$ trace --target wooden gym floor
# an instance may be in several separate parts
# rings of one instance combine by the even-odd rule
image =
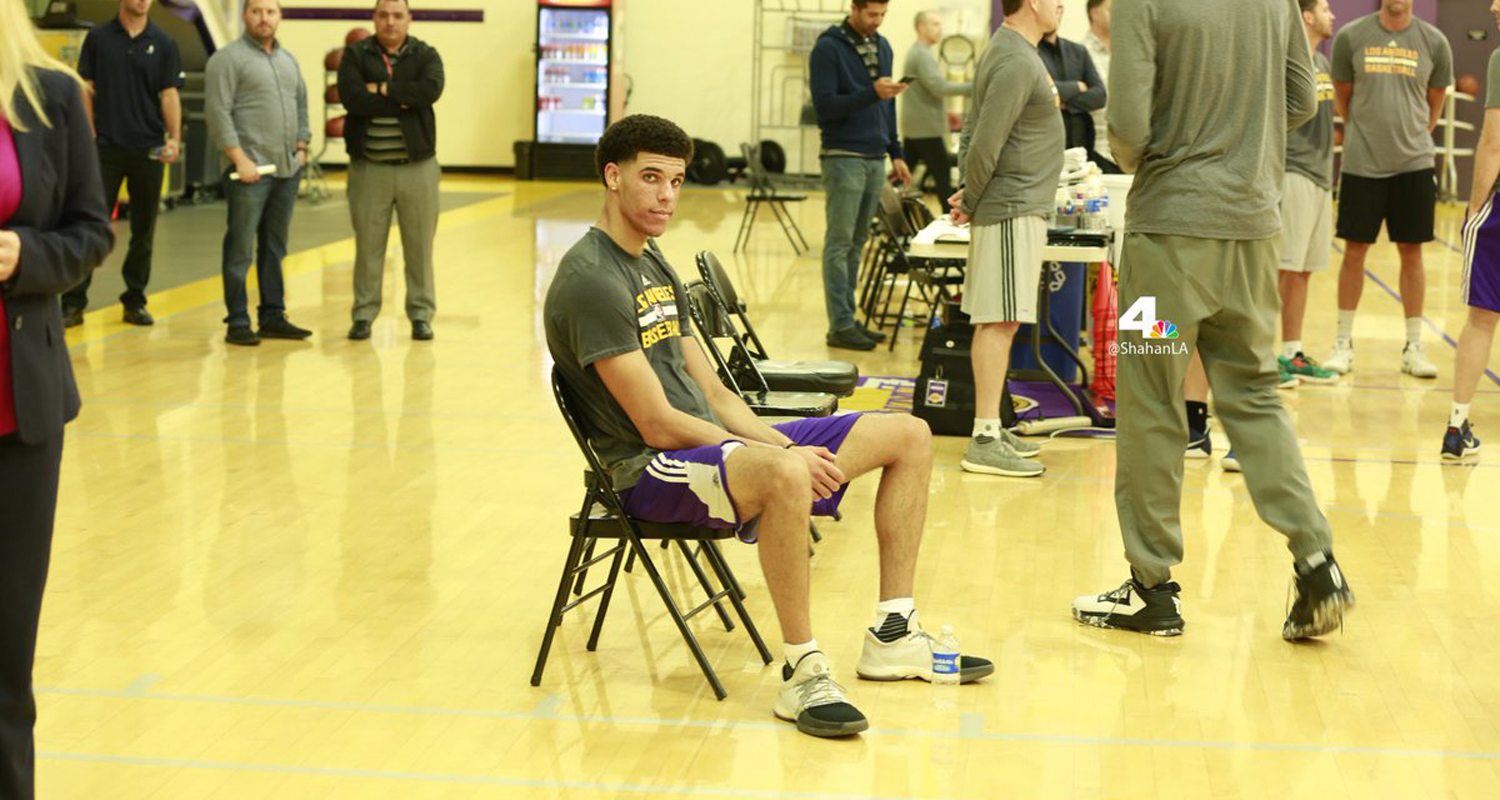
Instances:
[[[850,741],[816,741],[770,715],[779,672],[761,666],[747,640],[703,617],[694,625],[731,695],[716,703],[642,574],[624,578],[597,654],[584,652],[591,612],[569,615],[541,687],[527,683],[579,497],[581,462],[548,393],[540,305],[555,263],[598,212],[595,185],[452,179],[445,189],[499,194],[443,213],[437,246],[440,306],[434,343],[413,344],[401,312],[398,267],[387,274],[388,304],[370,342],[347,342],[352,239],[300,250],[287,262],[291,318],[317,331],[309,342],[226,348],[216,276],[153,294],[156,328],[128,329],[108,305],[68,335],[86,407],[68,434],[54,558],[37,660],[39,789],[42,798],[236,798],[693,797],[762,798],[1223,797],[1480,798],[1500,796],[1500,597],[1500,455],[1449,467],[1437,455],[1452,382],[1452,346],[1465,314],[1458,300],[1457,209],[1440,211],[1442,241],[1427,248],[1429,349],[1442,374],[1426,383],[1398,374],[1402,330],[1393,247],[1377,246],[1357,330],[1358,370],[1339,385],[1282,393],[1298,424],[1311,477],[1336,531],[1337,551],[1361,603],[1341,636],[1293,647],[1278,637],[1291,571],[1281,539],[1259,522],[1238,478],[1211,462],[1188,462],[1184,504],[1188,559],[1179,570],[1188,632],[1170,641],[1077,626],[1067,612],[1073,595],[1112,588],[1126,575],[1112,499],[1113,442],[1060,439],[1046,447],[1044,480],[1007,480],[960,473],[961,439],[940,439],[917,596],[928,626],[955,623],[965,649],[997,661],[995,676],[962,689],[862,683],[852,671],[876,595],[871,479],[855,485],[813,562],[817,634],[873,729]],[[825,357],[819,258],[794,255],[767,215],[747,256],[728,253],[743,205],[733,190],[689,189],[663,248],[682,273],[698,248],[717,249],[742,287],[772,351],[780,357]],[[728,550],[773,651],[781,638],[752,551]],[[1333,273],[1315,277],[1306,342],[1322,357],[1333,333]],[[894,352],[854,355],[866,375],[914,376],[916,352],[910,336]],[[1474,407],[1480,437],[1500,415],[1500,384],[1486,378]],[[795,211],[816,248],[821,240],[818,196]],[[681,562],[663,561],[673,586],[686,586]]]

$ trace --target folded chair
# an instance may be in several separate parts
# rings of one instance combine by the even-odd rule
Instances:
[[[730,631],[734,625],[720,604],[727,598],[765,664],[770,664],[773,658],[743,604],[742,591],[717,543],[734,537],[734,531],[681,524],[660,524],[638,521],[625,515],[622,500],[610,484],[604,466],[591,444],[591,430],[555,367],[551,382],[557,405],[588,465],[582,508],[570,520],[571,543],[548,619],[531,680],[533,687],[540,684],[555,632],[566,612],[598,595],[600,600],[586,650],[595,651],[626,551],[643,567],[719,701],[728,696],[686,620],[712,606]],[[642,541],[656,540],[677,545],[698,581],[709,593],[707,600],[683,613]],[[568,600],[573,579],[584,577],[590,566],[610,560],[608,575],[603,585]],[[717,588],[713,587],[688,542],[700,544],[699,552],[717,579]],[[615,540],[615,544],[596,556],[593,549],[599,540]]]
[[[775,187],[761,160],[760,146],[746,143],[740,145],[746,161],[745,174],[751,187],[746,197],[746,206],[733,250],[738,252],[748,245],[750,235],[761,205],[768,206],[781,226],[784,233],[798,254],[810,249],[786,204],[806,201],[807,195],[781,191]]]
[[[838,398],[833,394],[822,392],[772,390],[753,362],[746,364],[737,372],[719,348],[718,339],[730,338],[728,318],[705,283],[698,279],[685,284],[690,316],[699,339],[707,350],[725,384],[739,394],[758,416],[809,417],[829,416],[837,410]]]
[[[699,272],[721,314],[725,337],[732,341],[727,361],[731,371],[741,383],[756,383],[750,372],[758,372],[766,386],[772,390],[812,392],[821,392],[843,397],[851,395],[859,382],[858,366],[846,361],[826,360],[789,361],[771,359],[749,318],[745,302],[738,293],[719,259],[711,251],[700,251],[696,258]]]

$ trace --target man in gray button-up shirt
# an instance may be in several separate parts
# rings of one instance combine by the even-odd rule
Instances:
[[[306,89],[296,59],[274,39],[281,15],[279,0],[246,0],[243,15],[245,35],[221,49],[208,60],[206,76],[206,111],[211,139],[233,166],[223,185],[229,209],[222,268],[228,328],[227,343],[256,346],[261,338],[303,339],[311,334],[286,319],[281,262],[286,253],[289,228],[310,138]],[[258,310],[259,332],[251,330],[247,306],[246,278],[252,260],[257,261],[260,297]],[[254,248],[260,242],[258,258]]]

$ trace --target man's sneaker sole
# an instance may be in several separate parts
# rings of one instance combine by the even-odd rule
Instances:
[[[1114,614],[1092,614],[1083,612],[1075,608],[1072,612],[1075,620],[1084,624],[1100,628],[1127,631],[1161,637],[1172,637],[1181,635],[1185,626],[1185,622],[1180,620],[1162,627],[1151,629],[1115,624],[1110,621]]]
[[[1039,477],[1045,473],[1045,468],[1040,465],[1034,470],[1023,471],[988,465],[976,464],[965,459],[960,462],[960,468],[967,472],[1008,477]]]
[[[1457,461],[1480,454],[1480,447],[1476,447],[1471,448],[1465,447],[1461,453],[1455,453],[1445,450],[1442,453],[1442,459],[1450,461]]]
[[[898,681],[912,679],[932,681],[932,675],[930,667],[921,668],[892,666],[876,670],[857,666],[856,673],[860,679],[874,681]],[[966,684],[994,674],[994,665],[991,661],[981,665],[961,669],[959,683]]]
[[[1303,626],[1296,626],[1289,622],[1284,625],[1282,637],[1289,642],[1326,635],[1340,628],[1345,614],[1356,606],[1354,594],[1346,589],[1328,596],[1313,609],[1313,621],[1311,625]]]
[[[1408,365],[1403,364],[1402,369],[1402,373],[1423,380],[1430,380],[1438,378],[1438,373],[1434,368],[1430,373],[1425,371],[1419,372]]]
[[[861,719],[849,722],[827,722],[805,715],[796,718],[789,716],[779,708],[773,708],[773,714],[779,719],[795,724],[798,730],[805,734],[825,738],[836,738],[854,735],[869,729],[868,719]]]
[[[1332,375],[1324,377],[1310,375],[1294,372],[1290,373],[1299,380],[1299,382],[1311,385],[1332,385],[1339,383],[1339,377],[1336,373]]]

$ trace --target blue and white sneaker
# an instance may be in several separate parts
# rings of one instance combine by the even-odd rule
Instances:
[[[1222,466],[1225,471],[1238,473],[1242,471],[1240,463],[1235,455],[1234,451],[1231,447],[1222,460]]]
[[[1458,460],[1468,456],[1477,455],[1480,450],[1480,440],[1473,435],[1470,422],[1466,419],[1460,427],[1448,427],[1444,436],[1441,450],[1443,460]]]
[[[1195,430],[1190,428],[1188,432],[1188,440],[1185,455],[1186,459],[1208,459],[1212,454],[1212,446],[1210,437],[1207,429]]]

